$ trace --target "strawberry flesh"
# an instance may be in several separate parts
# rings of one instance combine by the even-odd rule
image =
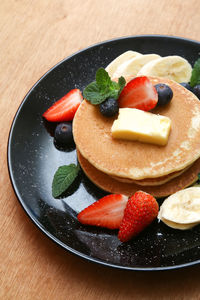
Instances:
[[[51,122],[58,122],[69,121],[73,120],[75,114],[80,104],[83,99],[83,97],[79,89],[73,89],[70,91],[64,96],[59,100],[54,103],[43,115],[44,118]]]
[[[118,229],[122,220],[124,214],[124,210],[126,206],[128,199],[128,197],[120,194],[112,194],[106,196],[95,202],[91,205],[86,208],[78,214],[78,220],[83,224],[103,227],[111,229]]]
[[[133,79],[124,87],[120,95],[118,101],[120,109],[121,108],[134,108],[139,109],[144,111],[148,111],[154,108],[156,105],[158,101],[158,94],[155,88],[148,78],[148,77],[144,76],[140,76]]]
[[[159,209],[158,203],[154,197],[142,191],[139,191],[129,198],[127,205],[124,212],[124,216],[120,225],[118,236],[119,240],[123,242],[126,242],[137,235],[142,231],[149,225],[151,224],[153,220],[157,217]]]

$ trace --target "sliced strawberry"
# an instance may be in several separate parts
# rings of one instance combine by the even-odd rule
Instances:
[[[133,237],[137,235],[149,225],[155,219],[158,214],[159,207],[157,202],[155,198],[149,194],[146,193],[142,191],[139,191],[129,198],[127,205],[124,212],[124,216],[120,225],[119,234],[118,232],[118,237],[120,241],[125,242],[129,240]]]
[[[43,115],[43,117],[47,119],[48,121],[53,122],[71,121],[73,118],[80,104],[83,99],[83,97],[80,90],[78,89],[73,89],[70,91],[64,96],[59,100],[52,105]]]
[[[119,107],[123,108],[127,107],[128,108],[134,108],[146,111],[153,109],[156,105],[158,101],[158,94],[155,88],[148,78],[148,77],[144,76],[140,76],[133,79],[124,87],[118,99]]]
[[[78,220],[83,224],[104,227],[111,229],[115,229],[119,228],[121,222],[124,214],[124,210],[126,206],[128,199],[128,197],[120,194],[112,194],[106,196],[95,202],[91,205],[86,208],[78,214]]]

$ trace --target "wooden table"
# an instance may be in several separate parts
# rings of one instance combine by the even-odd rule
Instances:
[[[1,88],[0,101],[1,122],[0,141],[0,182],[1,186],[0,225],[1,230],[0,239],[0,299],[89,299],[196,299],[200,299],[200,289],[199,278],[200,266],[175,271],[158,273],[143,273],[118,271],[87,262],[63,250],[42,234],[30,220],[25,213],[17,200],[10,183],[7,168],[7,140],[10,126],[15,113],[24,96],[32,86],[48,69],[67,56],[83,48],[98,42],[116,37],[143,34],[160,34],[173,35],[200,40],[200,2],[196,0],[84,0],[0,0],[0,6],[0,84]]]

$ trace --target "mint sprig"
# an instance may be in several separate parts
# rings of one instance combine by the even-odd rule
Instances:
[[[110,77],[108,73],[105,69],[101,68],[99,68],[96,73],[96,83],[99,88],[100,92],[105,93],[109,91],[110,87],[112,87],[112,82]]]
[[[77,166],[74,164],[69,164],[71,165],[66,165],[59,167],[54,176],[52,184],[52,194],[54,198],[56,198],[63,194],[69,187],[73,182],[78,175],[80,169],[79,165]]]
[[[200,84],[200,57],[195,63],[193,68],[191,77],[190,82],[190,86],[193,87],[198,84]]]
[[[99,68],[96,73],[96,81],[93,82],[88,85],[83,91],[83,95],[86,100],[90,102],[94,105],[97,105],[101,103],[110,97],[116,99],[120,96],[119,95],[126,83],[124,77],[119,77],[118,82],[112,81],[107,71],[103,68]]]

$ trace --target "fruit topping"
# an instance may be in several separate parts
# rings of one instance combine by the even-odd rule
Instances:
[[[59,146],[63,146],[72,145],[74,143],[72,131],[72,126],[71,122],[65,122],[58,124],[56,127],[54,135],[54,140],[55,144]]]
[[[73,118],[80,104],[83,99],[82,95],[79,89],[73,89],[69,92],[63,97],[52,105],[43,115],[44,118],[51,122],[56,122],[71,121]]]
[[[142,67],[148,63],[149,62],[157,59],[161,57],[160,56],[156,54],[147,54],[143,55],[137,56],[131,59],[126,61],[119,66],[116,71],[113,75],[113,78],[117,78],[121,76],[131,76],[135,77]]]
[[[185,82],[183,82],[179,84],[181,84],[181,85],[190,91],[193,92],[193,88],[191,87],[189,83]]]
[[[119,228],[121,222],[124,214],[124,210],[126,206],[128,199],[128,197],[120,194],[112,194],[106,196],[95,202],[91,205],[86,208],[78,214],[78,220],[83,224],[96,226],[105,227],[111,229],[115,229]]]
[[[155,88],[148,78],[145,76],[140,76],[142,77],[137,77],[131,80],[123,89],[118,99],[119,107],[123,108],[125,107],[132,108],[136,108],[141,110],[148,111],[154,108],[156,105],[158,101],[158,94]]]
[[[118,112],[119,110],[118,101],[116,99],[112,98],[109,98],[107,99],[99,105],[99,108],[102,115],[106,117],[111,117],[115,116]]]
[[[119,229],[118,237],[120,241],[125,242],[129,240],[138,234],[149,225],[151,224],[153,220],[157,217],[159,208],[158,204],[155,198],[149,194],[142,191],[139,191],[129,198],[126,196],[119,194],[111,194],[106,196],[95,202],[89,206],[79,213],[77,217],[80,223],[88,225],[96,226],[105,227],[109,229]]]
[[[123,242],[127,242],[133,237],[137,235],[149,225],[151,224],[153,220],[157,217],[159,208],[158,204],[155,198],[149,194],[146,193],[142,191],[139,191],[129,198],[127,205],[124,212],[124,216],[120,225],[119,233],[118,234],[118,238]]]
[[[173,97],[173,92],[172,90],[168,85],[164,84],[158,84],[154,86],[156,87],[155,88],[158,94],[158,101],[157,105],[160,106],[166,105],[166,104],[170,102]]]
[[[141,75],[150,76],[154,76],[166,78],[173,80],[180,83],[181,82],[187,82],[189,81],[191,76],[192,68],[188,61],[182,57],[174,55],[172,56],[168,56],[159,58],[151,61],[143,66],[138,73],[137,76]]]
[[[162,204],[158,215],[158,219],[162,220],[165,224],[173,228],[180,229],[189,229],[199,224],[200,222],[200,187],[191,187],[179,191],[166,198]]]
[[[129,50],[125,52],[118,56],[112,61],[111,62],[106,68],[106,70],[113,79],[114,77],[113,75],[122,64],[136,57],[142,56],[143,55],[139,53],[131,50]]]
[[[199,100],[200,98],[200,84],[199,84],[195,86],[194,86],[193,90],[194,94],[198,97]]]

